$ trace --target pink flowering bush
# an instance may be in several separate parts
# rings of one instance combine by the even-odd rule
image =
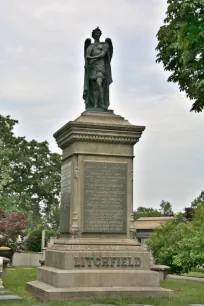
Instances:
[[[3,209],[0,208],[0,246],[5,246],[10,247],[13,251],[13,252],[19,249],[19,244],[22,244],[19,242],[24,235],[23,230],[27,228],[27,224],[25,216],[21,213],[17,212],[10,212],[6,213]]]

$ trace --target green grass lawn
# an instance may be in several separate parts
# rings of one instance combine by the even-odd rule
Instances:
[[[186,276],[193,277],[204,278],[204,273],[202,272],[190,272],[187,274],[183,274]]]
[[[193,284],[171,281],[162,281],[161,284],[162,287],[171,289],[175,291],[175,297],[170,299],[166,298],[133,298],[129,297],[125,298],[102,300],[96,300],[88,302],[83,302],[79,303],[73,302],[38,302],[32,298],[32,297],[25,289],[25,283],[36,279],[36,268],[27,269],[17,268],[15,269],[8,269],[7,276],[3,276],[3,281],[5,289],[9,290],[14,294],[20,295],[26,300],[23,302],[13,302],[1,303],[0,305],[17,306],[21,305],[24,306],[39,305],[43,305],[43,304],[52,306],[53,305],[59,306],[63,305],[76,306],[88,306],[94,303],[104,303],[113,304],[119,306],[124,306],[130,303],[139,304],[147,304],[157,306],[186,306],[190,304],[204,304],[204,288],[203,284]]]

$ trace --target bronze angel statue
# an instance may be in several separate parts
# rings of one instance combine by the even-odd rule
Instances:
[[[106,38],[105,42],[100,42],[100,37],[102,33],[98,26],[97,28],[92,31],[92,38],[95,40],[92,44],[91,39],[87,38],[84,44],[85,69],[84,82],[84,87],[83,98],[85,102],[86,109],[91,108],[97,108],[107,110],[109,106],[109,87],[112,82],[111,65],[110,65],[112,57],[113,51],[113,47],[112,42],[110,38]]]

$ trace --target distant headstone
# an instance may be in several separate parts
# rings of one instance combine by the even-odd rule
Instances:
[[[3,257],[0,257],[0,289],[3,289],[4,288],[3,283],[1,278],[3,271]]]
[[[43,229],[42,232],[41,245],[41,251],[44,251],[45,247],[45,229]]]
[[[12,293],[8,290],[0,290],[0,295],[4,295],[10,293]]]
[[[188,306],[204,306],[204,304],[191,304]]]
[[[11,295],[4,295],[0,296],[0,304],[1,302],[10,301],[23,301],[23,298],[19,297],[21,296]]]
[[[141,304],[128,304],[128,306],[152,306],[154,305]]]
[[[30,305],[33,306],[50,306],[48,304],[44,305],[46,304],[36,304],[34,305]]]
[[[1,274],[3,270],[3,257],[0,257],[0,277],[1,275]]]
[[[90,306],[115,306],[117,305],[111,304],[93,304]]]

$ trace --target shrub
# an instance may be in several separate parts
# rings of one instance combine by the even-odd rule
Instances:
[[[171,221],[157,229],[151,237],[147,243],[152,251],[155,258],[157,264],[162,264],[170,266],[170,272],[178,274],[187,273],[193,269],[204,264],[204,208],[197,208],[194,213],[193,218],[191,222],[189,222],[182,217],[182,215],[178,215]]]
[[[10,212],[6,213],[3,209],[0,209],[0,246],[6,246],[11,248],[13,252],[14,252],[20,248],[22,239],[24,236],[24,231],[27,227],[27,225],[25,217],[22,213],[16,212]]]
[[[42,226],[40,226],[40,227],[32,231],[29,236],[26,242],[26,244],[27,250],[35,252],[40,252],[41,250],[42,231],[43,230]],[[58,233],[52,230],[46,229],[45,234],[45,245],[46,247],[48,242],[50,238],[51,237],[56,237]]]

